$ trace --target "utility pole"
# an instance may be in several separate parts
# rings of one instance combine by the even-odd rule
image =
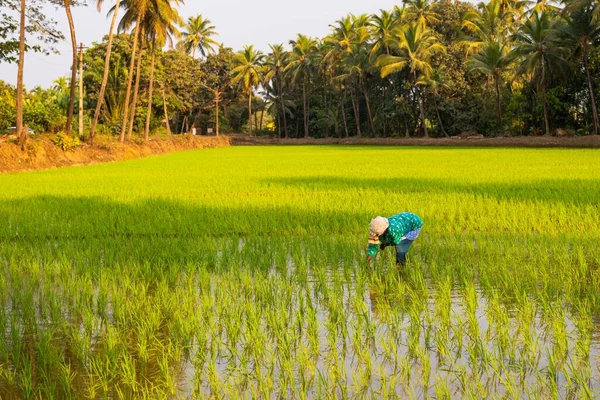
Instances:
[[[83,51],[86,47],[85,48],[82,42],[79,47],[79,135],[83,137],[83,129],[84,125],[83,116]]]

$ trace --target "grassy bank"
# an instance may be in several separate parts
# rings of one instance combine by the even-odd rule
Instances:
[[[0,173],[28,170],[34,170],[126,160],[184,150],[207,148],[226,147],[230,145],[229,139],[222,137],[179,136],[163,137],[152,137],[148,142],[140,141],[120,143],[117,138],[98,136],[93,145],[81,143],[76,147],[64,150],[56,145],[56,137],[51,135],[43,135],[28,141],[23,152],[17,144],[0,141]]]

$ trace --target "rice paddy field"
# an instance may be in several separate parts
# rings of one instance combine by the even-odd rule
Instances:
[[[36,172],[0,175],[0,399],[117,399],[336,398],[544,398],[578,399],[600,397],[600,159],[598,150],[353,147],[245,147],[192,151],[118,163]],[[373,263],[365,262],[369,219],[409,210],[424,218],[423,231],[411,249],[407,267],[397,270],[393,248],[380,253]]]

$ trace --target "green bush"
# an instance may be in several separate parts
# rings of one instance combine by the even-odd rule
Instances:
[[[78,136],[70,136],[63,132],[59,132],[53,140],[53,143],[63,150],[63,151],[67,151],[77,147],[80,145],[80,140]]]

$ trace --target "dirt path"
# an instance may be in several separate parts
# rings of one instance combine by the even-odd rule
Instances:
[[[330,144],[353,145],[375,145],[398,146],[450,146],[473,147],[526,147],[541,148],[556,147],[579,148],[600,148],[600,136],[566,137],[525,137],[471,138],[432,138],[428,139],[422,138],[356,138],[338,139],[334,138],[326,139],[284,139],[256,137],[251,138],[245,135],[230,135],[232,145],[317,145]]]
[[[27,148],[24,152],[15,144],[0,141],[0,173],[29,170],[34,170],[126,160],[184,150],[206,148],[226,147],[230,146],[230,139],[225,137],[175,136],[171,138],[161,139],[153,138],[146,143],[121,143],[113,138],[98,137],[93,145],[84,144],[72,150],[64,151],[52,143],[51,137],[45,135],[27,142]]]

